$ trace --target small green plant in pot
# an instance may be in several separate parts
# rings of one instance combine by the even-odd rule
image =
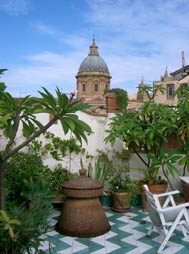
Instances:
[[[127,172],[127,174],[122,173],[121,176],[119,173],[113,182],[112,183],[112,184],[114,188],[112,193],[113,199],[113,203],[112,210],[118,212],[127,212],[131,210],[131,201],[132,197],[136,194],[137,188],[137,186],[136,181],[132,180]]]

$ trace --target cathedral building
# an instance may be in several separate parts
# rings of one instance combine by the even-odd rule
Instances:
[[[82,62],[79,68],[79,70],[76,76],[77,82],[77,90],[78,92],[77,97],[78,99],[82,99],[90,102],[99,100],[100,101],[105,101],[104,93],[110,89],[110,82],[111,78],[108,67],[106,63],[103,58],[99,55],[98,51],[98,47],[95,42],[94,38],[91,47],[90,45],[90,50],[88,55]]]

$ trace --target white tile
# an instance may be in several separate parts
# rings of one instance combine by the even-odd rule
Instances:
[[[112,243],[109,243],[109,245],[106,244],[105,249],[106,249],[106,253],[109,253],[121,248],[121,247]]]
[[[58,235],[58,232],[53,230],[53,231],[48,232],[46,235],[47,236],[53,236]]]
[[[90,239],[91,241],[101,245],[104,246],[105,244],[105,235],[100,235],[102,236],[95,237]]]
[[[72,247],[65,249],[57,252],[57,254],[72,254],[72,252],[73,254]]]
[[[152,248],[152,246],[148,244],[143,243],[139,241],[136,242],[138,247],[140,251],[140,253],[142,253]]]
[[[110,231],[105,234],[105,239],[108,239],[112,237],[118,235],[114,232]]]
[[[102,249],[92,252],[92,254],[106,254],[106,248],[102,248]]]
[[[63,242],[67,243],[67,244],[72,246],[74,241],[75,240],[71,237],[68,236],[58,239]]]
[[[89,247],[81,243],[76,241],[77,240],[74,240],[73,244],[72,248],[73,246],[73,251],[72,249],[73,253],[74,253],[74,252],[83,250]]]
[[[132,250],[128,252],[126,253],[128,254],[140,254],[140,249],[138,248],[136,248]]]
[[[122,243],[122,241],[133,245],[137,246],[136,240],[132,234],[131,236],[125,237],[127,238],[122,238],[121,241]]]
[[[187,242],[189,242],[189,234],[185,237],[183,237],[183,240]]]

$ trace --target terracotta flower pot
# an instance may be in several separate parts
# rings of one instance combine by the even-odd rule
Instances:
[[[120,212],[124,213],[125,212],[129,212],[131,209],[130,205],[131,203],[131,196],[132,196],[130,192],[113,192],[113,203],[112,210],[116,212]]]
[[[156,194],[158,194],[166,192],[168,185],[167,183],[162,183],[164,184],[155,184],[149,185],[147,184],[149,189],[151,193]],[[148,208],[148,204],[147,200],[143,186],[142,184],[140,187],[140,189],[142,200],[143,211],[146,212]],[[160,197],[160,203],[164,202],[163,201],[162,197],[161,199]]]

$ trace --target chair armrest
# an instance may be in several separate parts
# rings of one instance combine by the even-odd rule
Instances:
[[[161,197],[173,195],[178,194],[181,192],[177,190],[173,191],[172,191],[160,194],[156,194],[156,195],[158,198]]]
[[[187,203],[183,203],[175,206],[167,207],[159,209],[158,208],[158,212],[162,213],[165,212],[170,211],[174,211],[175,209],[188,208],[189,208],[189,202],[185,202]]]

